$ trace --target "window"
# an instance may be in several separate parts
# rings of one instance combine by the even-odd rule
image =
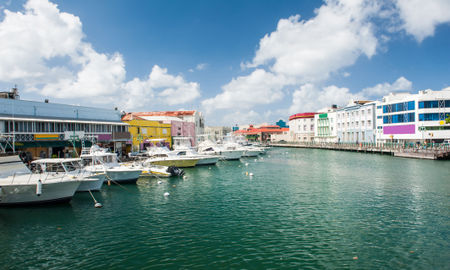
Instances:
[[[448,117],[450,116],[450,113],[441,114],[437,113],[427,113],[423,114],[419,114],[419,121],[436,121],[443,120]]]
[[[383,123],[386,124],[398,123],[413,122],[415,121],[415,114],[413,113],[408,113],[404,114],[399,114],[388,116],[384,116],[383,119]]]

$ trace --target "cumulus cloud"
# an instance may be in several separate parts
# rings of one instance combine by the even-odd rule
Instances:
[[[402,20],[402,24],[401,28],[416,38],[416,40],[420,42],[428,36],[433,36],[436,26],[443,23],[450,23],[450,1],[446,0],[429,0],[425,1],[419,0],[397,0],[396,2],[399,12],[400,19]]]
[[[378,84],[372,87],[369,87],[362,90],[360,94],[365,97],[374,98],[379,98],[384,95],[386,95],[392,92],[399,91],[408,91],[412,89],[412,82],[402,76],[398,78],[395,82],[391,84],[387,82]]]
[[[293,96],[293,102],[289,109],[289,113],[292,114],[302,112],[313,112],[325,107],[328,107],[332,104],[342,105],[347,104],[350,99],[358,99],[358,95],[352,94],[348,88],[341,88],[334,85],[328,86],[323,88],[319,88],[313,84],[309,83],[303,85],[298,89],[294,91]]]
[[[263,104],[269,104],[279,100],[284,96],[284,88],[288,86],[319,82],[328,78],[330,74],[353,64],[362,54],[370,58],[375,54],[377,46],[377,39],[373,33],[372,25],[368,18],[379,9],[369,1],[330,1],[316,10],[316,16],[306,21],[300,19],[300,14],[279,21],[275,31],[266,35],[260,40],[259,47],[253,59],[250,63],[241,64],[245,68],[256,68],[249,75],[236,78],[221,88],[222,92],[215,97],[204,101],[202,104],[207,110],[236,108],[245,106],[249,108]]]
[[[242,76],[232,80],[230,83],[222,87],[223,91],[220,94],[213,98],[207,99],[202,102],[202,105],[209,111],[217,109],[248,109],[254,106],[254,105],[267,104],[280,100],[284,95],[281,89],[289,82],[283,75],[276,75],[263,69],[257,69],[247,76]]]
[[[123,87],[127,93],[123,105],[125,109],[136,108],[142,106],[142,104],[151,105],[155,105],[159,103],[162,103],[170,105],[177,105],[192,101],[200,96],[200,87],[198,83],[191,82],[187,82],[180,76],[175,76],[168,74],[168,70],[155,65],[146,80],[141,80],[136,78],[126,83]]]
[[[80,19],[76,16],[60,11],[57,5],[45,0],[29,0],[24,6],[24,12],[14,12],[4,9],[4,18],[0,23],[0,67],[0,81],[24,84],[25,91],[38,93],[44,95],[57,98],[84,99],[92,103],[120,103],[130,109],[139,104],[143,106],[143,99],[150,101],[149,97],[158,97],[157,101],[170,105],[175,105],[198,98],[200,94],[198,83],[187,82],[180,76],[168,75],[167,70],[155,65],[149,75],[147,80],[134,79],[126,82],[126,73],[125,62],[122,55],[116,52],[111,54],[96,52],[90,43],[86,42]],[[144,98],[139,94],[151,94]],[[91,99],[99,95],[100,99]]]

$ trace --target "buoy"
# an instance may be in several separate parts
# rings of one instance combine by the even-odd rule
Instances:
[[[249,176],[253,176],[253,173],[249,173]]]
[[[353,260],[357,260],[358,258],[359,257],[355,256],[354,255]]]
[[[162,184],[162,181],[159,181],[156,183],[161,184]]]
[[[107,183],[108,185],[109,187],[111,185],[111,181],[109,179]]]
[[[173,185],[174,189],[176,186],[177,185]]]
[[[257,160],[258,159],[253,160],[256,162]]]
[[[166,197],[167,197],[171,194],[169,192],[165,192],[164,195]]]
[[[211,170],[211,167],[209,167],[209,170]],[[239,167],[240,167],[240,166],[239,165]]]
[[[246,163],[245,162],[245,166],[248,166],[250,164]]]
[[[102,204],[98,202],[96,202],[94,206],[96,208],[102,208]]]
[[[36,190],[36,195],[39,196],[42,194],[42,183],[40,179],[39,179],[37,183]]]
[[[248,176],[250,174],[247,172],[245,172],[246,176]]]
[[[185,174],[185,176],[183,176],[183,179],[187,179],[188,178]]]

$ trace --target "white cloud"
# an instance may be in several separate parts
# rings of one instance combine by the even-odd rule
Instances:
[[[200,70],[204,70],[208,65],[207,63],[201,63],[197,65],[196,68],[196,69],[200,71]]]
[[[401,91],[408,91],[412,89],[412,82],[408,80],[404,77],[403,76],[398,78],[395,82],[391,84],[386,82],[375,85],[376,86],[366,88],[361,91],[361,96],[372,98],[379,98],[390,93],[390,92]]]
[[[208,112],[209,111],[220,109],[241,109],[243,108],[248,109],[256,105],[267,104],[280,100],[284,95],[281,89],[290,82],[283,76],[279,76],[261,69],[256,69],[249,75],[236,78],[226,85],[222,87],[223,92],[216,96],[216,97],[204,100],[202,104]]]
[[[433,36],[436,26],[443,23],[450,23],[450,0],[397,0],[396,4],[399,10],[399,15],[403,22],[402,27],[406,32],[412,35],[420,42],[428,36]]]
[[[293,96],[293,103],[289,109],[289,113],[292,114],[302,112],[314,112],[322,108],[331,106],[332,104],[343,105],[347,104],[350,99],[358,99],[357,95],[350,93],[349,88],[340,88],[333,85],[325,87],[321,89],[312,84],[303,84],[299,89],[294,91]]]
[[[377,46],[377,39],[374,35],[369,18],[378,10],[378,6],[362,0],[353,1],[335,1],[331,0],[316,10],[316,16],[307,21],[301,20],[299,15],[280,20],[275,31],[264,36],[260,41],[259,47],[251,63],[242,64],[242,68],[257,68],[247,76],[242,76],[234,79],[222,88],[222,92],[213,98],[206,100],[202,103],[207,110],[220,109],[233,109],[245,107],[249,109],[258,105],[272,103],[281,99],[284,95],[283,90],[288,86],[319,82],[328,78],[330,74],[353,64],[362,54],[370,58],[375,54]]]
[[[120,53],[106,54],[95,51],[90,43],[86,42],[80,19],[76,16],[60,11],[56,4],[51,3],[47,0],[29,0],[24,6],[24,12],[13,12],[6,9],[4,18],[0,23],[0,69],[0,81],[23,84],[27,92],[34,92],[55,98],[82,99],[89,103],[109,103],[124,104],[128,110],[149,102],[151,97],[157,97],[157,102],[169,105],[177,105],[198,98],[200,94],[198,83],[187,82],[180,76],[168,75],[167,70],[155,65],[152,70],[147,80],[134,79],[128,82],[125,81],[126,77],[125,61]],[[144,97],[139,94],[149,94]]]
[[[200,96],[200,87],[198,83],[191,82],[187,82],[180,76],[175,76],[168,74],[168,70],[155,65],[149,75],[147,80],[142,80],[135,78],[131,81],[126,83],[123,87],[127,93],[125,100],[126,101],[123,105],[125,109],[141,107],[144,105],[155,105],[159,103],[162,103],[170,105],[177,105],[192,101]]]

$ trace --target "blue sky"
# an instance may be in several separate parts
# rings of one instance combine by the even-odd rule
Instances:
[[[225,125],[268,122],[272,123],[281,118],[286,120],[293,113],[317,110],[332,104],[345,105],[349,99],[376,99],[392,91],[440,90],[450,86],[450,4],[448,0],[418,0],[374,1],[352,0],[308,1],[260,1],[254,0],[200,1],[167,0],[169,1],[56,0],[0,1],[0,36],[4,42],[0,46],[0,87],[5,91],[17,83],[22,99],[39,100],[46,98],[56,102],[111,108],[116,107],[128,111],[195,109],[205,112],[207,125]]]

